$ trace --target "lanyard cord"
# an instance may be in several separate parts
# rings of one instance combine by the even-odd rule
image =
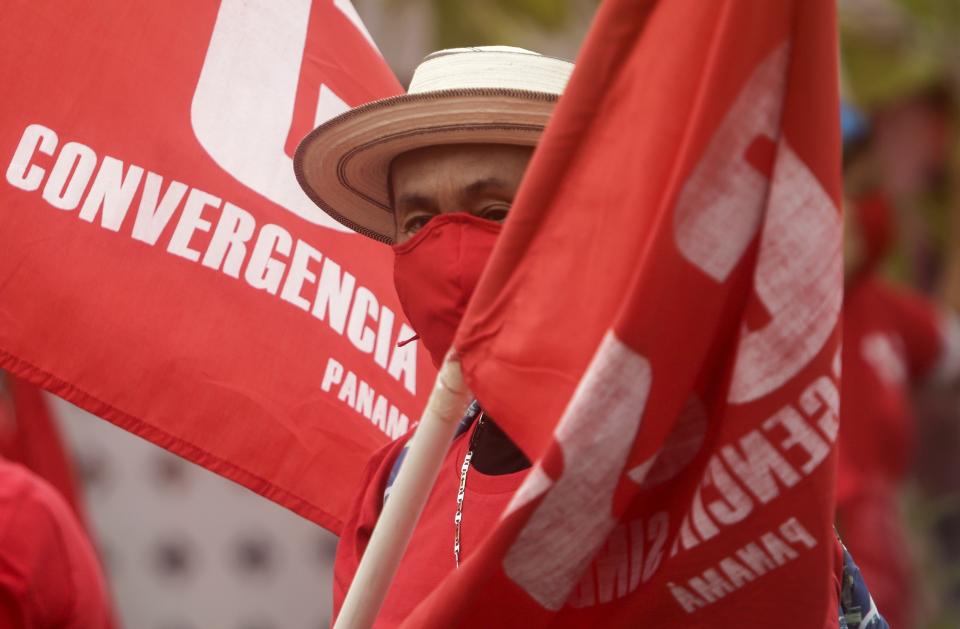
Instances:
[[[465,494],[466,481],[468,472],[476,444],[477,436],[480,431],[484,421],[484,415],[482,411],[477,421],[477,425],[472,435],[468,445],[468,449],[461,467],[459,487],[457,497],[457,504],[454,522],[455,526],[454,547],[455,566],[459,569],[461,549],[461,534],[462,510]]]

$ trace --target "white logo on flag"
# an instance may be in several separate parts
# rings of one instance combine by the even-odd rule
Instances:
[[[608,332],[553,435],[563,452],[564,467],[561,476],[551,485],[539,466],[533,469],[517,493],[530,499],[546,490],[550,491],[536,509],[506,554],[503,563],[505,574],[547,609],[558,610],[563,606],[584,570],[618,522],[612,514],[612,498],[633,445],[653,379],[649,362]],[[512,502],[508,512],[522,505]]]
[[[301,218],[315,224],[341,231],[350,231],[313,204],[296,181],[291,158],[285,152],[284,147],[292,119],[312,0],[288,0],[280,4],[267,0],[222,0],[192,104],[191,117],[194,132],[199,142],[217,164],[243,184]],[[346,103],[326,85],[321,84],[315,121],[317,125],[347,109]],[[337,0],[333,3],[373,45],[349,0]]]
[[[779,130],[789,46],[785,43],[759,65],[724,118],[679,196],[674,214],[674,230],[677,246],[684,257],[718,282],[723,282],[736,265],[759,228],[770,179],[745,159],[731,159],[731,155],[744,157],[755,140],[766,138],[772,142],[780,134]]]
[[[682,255],[719,283],[725,281],[754,238],[767,207],[754,281],[756,292],[772,320],[762,330],[743,330],[728,400],[734,403],[746,403],[769,394],[799,372],[822,348],[838,321],[842,299],[840,237],[841,219],[834,202],[782,136],[775,146],[776,161],[771,181],[746,158],[754,142],[772,141],[780,135],[779,126],[790,45],[782,44],[755,71],[725,117],[679,197],[674,220],[675,240]]]
[[[821,350],[838,322],[843,299],[842,284],[841,216],[833,201],[804,163],[785,140],[781,139],[754,279],[756,293],[771,317],[770,323],[761,329],[742,333],[728,399],[733,403],[746,403],[771,393],[804,368]]]

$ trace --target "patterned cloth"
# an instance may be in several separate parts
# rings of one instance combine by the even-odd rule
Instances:
[[[889,629],[889,625],[876,607],[860,571],[849,552],[843,547],[843,571],[841,585],[839,619],[839,629]]]

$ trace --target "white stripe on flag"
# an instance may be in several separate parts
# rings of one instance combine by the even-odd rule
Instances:
[[[504,573],[547,609],[560,610],[591,560],[617,522],[612,513],[612,499],[635,439],[651,386],[652,374],[649,362],[624,344],[608,331],[558,425],[554,436],[563,451],[564,470],[523,528],[504,558]],[[528,497],[542,492],[545,474],[537,466],[528,476],[517,495]]]

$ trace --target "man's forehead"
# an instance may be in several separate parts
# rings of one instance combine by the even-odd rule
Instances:
[[[518,187],[532,152],[532,147],[490,144],[486,145],[457,145],[418,150],[401,156],[392,163],[389,183],[391,204],[395,211],[402,214],[409,209],[424,209],[437,207],[443,195],[455,193],[463,200],[488,196],[503,198],[512,197]]]
[[[451,145],[425,148],[402,154],[393,161],[390,168],[390,185],[401,184],[405,187],[417,184],[428,185],[442,179],[448,182],[455,180],[461,185],[470,187],[475,191],[496,185],[513,184],[521,177],[532,151],[532,147],[509,145],[485,144],[481,145]]]
[[[498,177],[477,175],[470,173],[463,173],[456,182],[456,188],[463,194],[467,196],[478,196],[501,193],[512,192],[516,186],[516,181]],[[421,206],[429,203],[436,192],[429,182],[413,180],[408,183],[404,183],[403,188],[396,197],[395,204],[402,207],[406,205]]]

